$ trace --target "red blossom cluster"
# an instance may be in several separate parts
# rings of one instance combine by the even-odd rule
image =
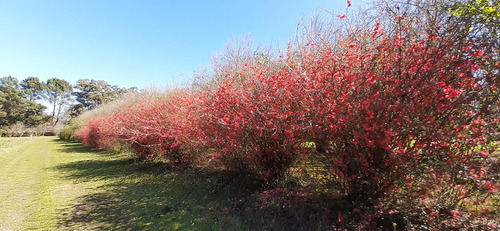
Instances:
[[[103,116],[92,119],[86,122],[86,125],[82,128],[76,131],[74,135],[77,137],[81,138],[82,142],[88,146],[97,148],[104,149],[112,148],[116,140],[114,137],[113,129],[111,122],[113,118]]]

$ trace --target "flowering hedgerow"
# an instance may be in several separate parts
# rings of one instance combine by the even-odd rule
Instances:
[[[172,96],[158,99],[147,99],[109,115],[88,121],[86,126],[76,133],[89,146],[105,148],[117,140],[128,142],[138,156],[144,159],[162,157],[179,166],[187,166],[195,160],[200,153],[211,152],[211,160],[222,163],[229,170],[254,173],[268,183],[279,179],[298,158],[322,154],[322,162],[334,176],[333,180],[356,211],[370,211],[379,217],[396,217],[407,213],[407,219],[413,219],[416,228],[436,228],[466,226],[472,215],[466,210],[468,203],[484,204],[488,195],[498,195],[499,185],[488,173],[488,165],[493,161],[490,134],[498,128],[499,118],[490,112],[498,110],[498,99],[490,96],[497,93],[499,78],[498,63],[491,65],[492,55],[479,44],[464,39],[456,40],[439,33],[411,32],[404,26],[398,34],[386,33],[379,22],[370,33],[347,38],[334,49],[326,43],[313,42],[321,39],[320,33],[305,45],[289,46],[287,54],[266,62],[245,63],[231,70],[222,70],[217,80],[203,88],[178,91]],[[312,152],[305,143],[313,143],[318,152]]]

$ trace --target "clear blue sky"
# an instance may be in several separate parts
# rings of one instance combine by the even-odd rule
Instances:
[[[300,20],[309,18],[324,11],[345,12],[347,4],[345,0],[216,0],[209,1],[175,0],[131,0],[0,0],[0,76],[12,75],[21,80],[29,76],[36,76],[43,80],[55,77],[65,79],[73,85],[78,79],[87,78],[102,79],[122,87],[136,86],[142,88],[151,84],[171,84],[186,83],[193,72],[204,66],[209,66],[213,54],[221,50],[227,42],[239,37],[252,36],[254,44],[265,46],[278,44],[285,48],[289,38],[293,36]]]

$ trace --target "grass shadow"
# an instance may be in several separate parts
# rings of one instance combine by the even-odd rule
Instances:
[[[235,216],[230,209],[235,201],[242,204],[256,188],[242,186],[240,181],[235,180],[230,174],[208,169],[192,169],[184,171],[179,171],[167,165],[155,163],[139,163],[130,158],[118,155],[88,160],[78,161],[58,166],[54,169],[60,172],[61,176],[75,182],[100,182],[96,192],[85,195],[77,199],[78,204],[62,213],[59,224],[62,229],[76,229],[80,228],[133,230],[137,229],[156,230],[172,230],[196,227],[201,230],[220,230],[224,227],[241,227],[240,219]],[[76,144],[62,144],[67,152],[93,151]]]
[[[61,165],[54,168],[59,171],[63,174],[68,178],[72,180],[79,181],[93,181],[111,178],[113,179],[126,176],[128,171],[126,167],[132,163],[130,159],[113,159],[109,160],[86,160],[78,161],[67,164]]]
[[[61,165],[56,167],[62,176],[76,182],[100,182],[97,191],[80,197],[76,206],[63,212],[58,223],[62,229],[77,229],[162,230],[331,230],[335,225],[339,211],[349,210],[342,200],[334,200],[319,193],[314,195],[288,191],[278,188],[265,190],[250,176],[236,175],[225,170],[207,167],[193,168],[182,171],[173,168],[167,164],[134,162],[134,159],[120,155],[115,155]],[[66,152],[91,151],[78,144],[62,144]]]
[[[56,149],[64,153],[76,154],[89,153],[93,153],[98,154],[102,156],[115,156],[120,154],[122,154],[116,151],[105,150],[89,147],[82,144],[81,143],[69,142],[58,139],[54,139],[54,140],[49,141],[57,144],[62,148]]]
[[[50,141],[50,142],[58,144],[61,148],[60,148],[57,150],[66,153],[86,153],[103,152],[98,150],[97,150],[81,144],[82,143],[74,143],[65,141],[58,139],[54,139]]]

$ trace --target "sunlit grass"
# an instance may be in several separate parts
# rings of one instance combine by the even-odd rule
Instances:
[[[62,142],[53,137],[43,137],[20,141],[20,138],[0,138],[0,178],[0,206],[3,211],[0,215],[0,230],[208,230],[321,230],[332,226],[337,219],[337,213],[352,211],[341,199],[337,200],[331,196],[337,186],[331,185],[335,180],[335,175],[319,159],[302,160],[289,170],[282,181],[278,183],[277,188],[267,188],[259,186],[259,182],[252,183],[251,176],[236,175],[222,169],[208,166],[200,166],[181,171],[167,164],[156,161],[146,162],[138,162],[131,154],[91,150],[79,144]],[[487,206],[466,205],[470,211],[497,213],[500,202],[499,197],[491,197]]]
[[[3,149],[10,148],[14,147],[25,142],[29,141],[33,139],[32,137],[0,137],[0,151]]]
[[[128,154],[119,153],[97,152],[78,144],[61,142],[52,137],[41,137],[7,148],[0,155],[0,207],[6,212],[0,213],[0,230],[197,230],[281,230],[291,226],[298,230],[316,229],[319,210],[308,206],[291,203],[285,208],[283,202],[273,200],[264,203],[261,198],[264,189],[244,178],[252,176],[237,176],[227,171],[208,167],[197,167],[184,171],[177,170],[166,164],[156,162],[144,163],[138,162]],[[290,213],[295,215],[281,217],[281,213]]]

